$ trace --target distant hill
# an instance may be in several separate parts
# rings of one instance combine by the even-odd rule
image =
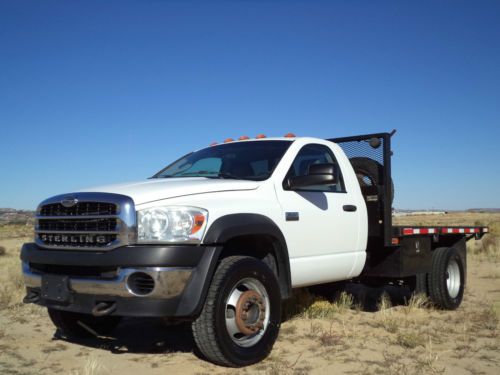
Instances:
[[[464,210],[448,209],[435,209],[437,208],[429,209],[404,209],[394,208],[392,212],[399,213],[415,214],[420,213],[443,213],[460,212],[483,213],[500,213],[500,208],[473,208]]]
[[[26,210],[20,210],[9,208],[0,208],[0,225],[4,224],[21,224],[32,225],[34,221],[34,211]]]
[[[477,213],[480,212],[499,213],[500,213],[500,208],[473,208],[466,211],[471,212]]]

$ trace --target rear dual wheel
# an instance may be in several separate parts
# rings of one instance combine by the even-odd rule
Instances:
[[[452,248],[439,248],[433,251],[432,262],[432,266],[431,271],[428,276],[428,281],[429,295],[432,301],[440,308],[448,310],[453,310],[459,307],[462,301],[465,287],[465,277],[466,267],[460,255],[456,249]]]
[[[418,295],[416,294],[424,295],[428,297],[429,296],[428,279],[428,273],[420,273],[412,277],[409,281],[409,286],[412,293],[413,294]]]
[[[432,254],[432,263],[430,273],[421,273],[416,275],[412,280],[410,286],[414,294],[423,294],[429,297],[432,302],[439,308],[447,310],[453,310],[459,307],[462,301],[465,287],[465,279],[466,267],[461,257],[455,248],[436,248]]]

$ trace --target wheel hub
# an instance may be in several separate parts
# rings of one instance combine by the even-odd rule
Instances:
[[[242,293],[238,300],[236,306],[235,321],[240,332],[246,335],[251,335],[256,333],[264,327],[264,322],[266,315],[266,308],[264,299],[259,293],[253,290],[249,290]]]
[[[446,284],[449,296],[452,298],[456,298],[459,294],[461,286],[462,281],[459,267],[456,259],[451,259],[448,264],[447,269],[445,273]]]

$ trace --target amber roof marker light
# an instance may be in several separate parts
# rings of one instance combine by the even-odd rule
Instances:
[[[234,139],[232,138],[226,138],[224,141],[224,143],[229,143],[234,141]]]
[[[241,136],[237,139],[240,140],[246,140],[250,139],[248,136],[244,135],[242,136]]]
[[[254,138],[258,139],[261,139],[266,138],[266,135],[264,134],[259,134]]]
[[[294,138],[297,136],[293,133],[288,133],[283,136],[286,138]]]

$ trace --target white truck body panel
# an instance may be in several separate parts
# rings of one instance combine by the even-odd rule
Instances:
[[[80,191],[83,192],[103,192],[121,194],[129,196],[133,199],[136,205],[157,201],[165,199],[204,193],[211,193],[255,189],[259,186],[259,182],[255,181],[241,180],[227,180],[209,179],[201,177],[185,177],[183,178],[155,179],[102,186],[87,188]]]
[[[339,147],[330,142],[322,140],[309,138],[303,138],[293,143],[273,175],[277,197],[282,208],[283,214],[277,222],[284,234],[289,248],[292,283],[294,287],[313,285],[319,283],[343,280],[360,274],[366,258],[367,224],[367,218],[366,207],[360,191],[359,185],[347,159]],[[282,183],[295,157],[302,147],[309,144],[318,144],[327,146],[332,150],[341,168],[346,188],[346,193],[329,192],[297,191],[288,191],[283,189]],[[285,212],[299,212],[300,221],[285,221]],[[358,209],[354,212],[347,212],[343,210],[343,205],[355,205]]]
[[[366,207],[355,175],[346,156],[339,147],[331,142],[313,138],[296,138],[268,180],[260,181],[213,179],[198,177],[166,178],[97,187],[81,190],[87,192],[107,192],[127,195],[133,199],[138,210],[155,206],[172,205],[186,205],[208,209],[208,227],[220,217],[237,213],[252,213],[266,216],[280,228],[286,240],[289,256],[292,283],[292,287],[297,287],[342,280],[357,276],[361,273],[366,259],[366,248],[368,228]],[[307,144],[320,144],[329,147],[335,156],[340,166],[347,192],[309,192],[287,191],[283,189],[283,181],[292,163],[300,149]],[[286,221],[286,212],[297,212],[300,217],[298,221]],[[343,205],[354,205],[358,209],[354,212],[343,211]]]

